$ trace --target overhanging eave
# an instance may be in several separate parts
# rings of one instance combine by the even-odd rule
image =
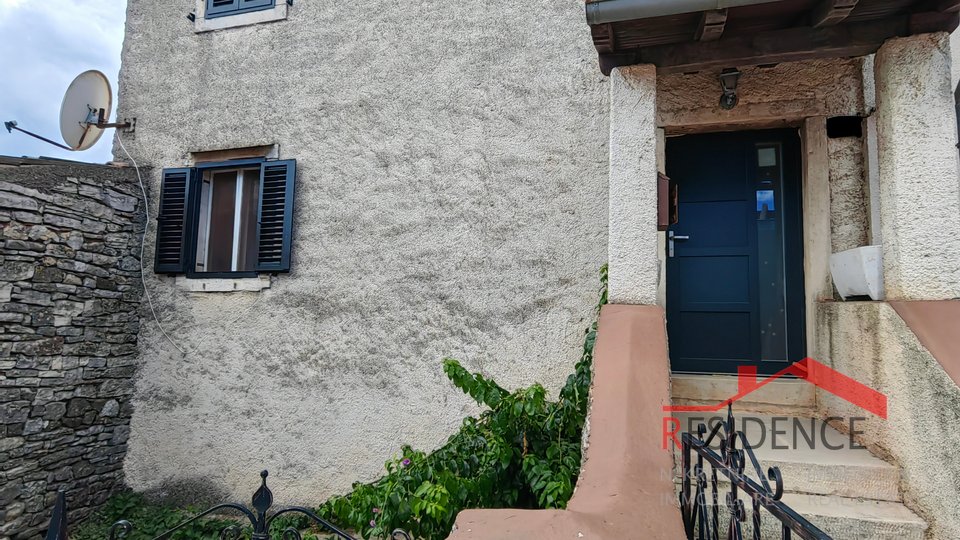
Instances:
[[[738,6],[714,9],[727,0],[681,0],[684,6],[709,4],[710,10],[677,13],[591,25],[593,40],[599,56],[601,70],[607,75],[613,67],[643,63],[656,64],[659,73],[693,72],[726,67],[738,67],[823,58],[839,58],[873,54],[888,38],[940,31],[952,32],[960,21],[960,1],[954,0],[733,0]],[[627,0],[605,0],[588,4],[606,4]],[[650,0],[629,0],[636,4],[655,4]]]

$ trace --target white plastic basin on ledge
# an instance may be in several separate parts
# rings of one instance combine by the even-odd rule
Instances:
[[[868,296],[874,300],[883,300],[883,284],[882,251],[880,245],[871,245],[852,249],[832,254],[830,258],[830,268],[833,281],[840,295],[845,299],[852,296]]]

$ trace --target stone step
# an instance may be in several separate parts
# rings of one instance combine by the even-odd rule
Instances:
[[[897,502],[901,500],[899,489],[899,469],[871,454],[868,450],[851,445],[850,437],[814,418],[791,418],[735,412],[737,428],[744,431],[764,472],[771,466],[779,466],[784,482],[784,490],[789,493],[858,498],[880,501]],[[695,413],[676,413],[676,417],[681,421],[683,431],[690,425],[694,431],[703,414]],[[680,449],[676,448],[675,455],[678,476],[681,462]],[[775,446],[772,430],[776,424],[778,432],[787,431],[777,435]],[[813,436],[813,445],[809,444],[803,433]],[[794,421],[799,422],[794,440]],[[751,466],[746,470],[756,480]],[[711,418],[703,422],[708,424],[716,420]],[[719,414],[713,418],[723,418]]]
[[[836,539],[851,540],[923,540],[927,523],[901,503],[830,496],[821,496],[797,494],[785,494],[783,500],[789,506]]]
[[[786,493],[781,501],[836,540],[923,540],[927,523],[902,504],[884,501],[871,501],[841,497]],[[761,538],[780,538],[781,523],[766,511],[761,511]],[[746,520],[742,525],[744,538],[752,538],[752,506],[750,501],[742,498],[746,512]],[[721,537],[724,537],[729,519],[725,507],[720,515]]]
[[[815,387],[806,381],[795,379],[779,379],[766,384],[737,400],[734,406],[737,410],[774,414],[787,414],[795,416],[814,416],[816,411],[816,396]],[[672,374],[671,379],[672,400],[674,405],[716,405],[738,394],[738,377],[733,375]]]

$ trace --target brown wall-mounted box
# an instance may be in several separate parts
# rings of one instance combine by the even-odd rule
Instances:
[[[678,219],[678,187],[671,179],[662,173],[658,173],[657,192],[658,190],[658,231],[666,231],[672,225],[677,223]]]

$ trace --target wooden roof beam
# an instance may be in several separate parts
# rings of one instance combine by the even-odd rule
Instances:
[[[727,9],[721,9],[717,10],[711,10],[702,12],[695,36],[695,41],[715,41],[721,38],[723,34],[727,17]]]
[[[818,28],[838,24],[847,18],[856,6],[859,0],[823,0],[811,11],[811,27]]]
[[[942,31],[951,32],[960,24],[960,13],[926,12],[897,16],[875,21],[850,23],[820,28],[803,27],[762,32],[751,36],[728,37],[721,42],[691,42],[679,44],[653,46],[610,54],[600,54],[600,66],[603,73],[608,74],[616,66],[647,63],[656,65],[660,74],[691,72],[735,66],[744,66],[814,59],[859,56],[874,53],[887,38]]]

